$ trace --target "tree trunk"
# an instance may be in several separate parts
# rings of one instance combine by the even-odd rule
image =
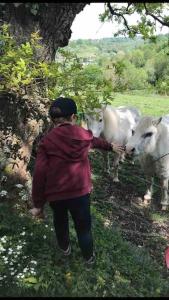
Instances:
[[[6,93],[0,93],[0,109],[1,113],[0,124],[0,164],[1,184],[7,175],[8,180],[7,184],[8,188],[12,183],[12,185],[17,183],[22,184],[26,187],[28,198],[30,198],[31,188],[31,176],[30,172],[27,167],[31,156],[33,144],[36,137],[50,124],[47,114],[49,103],[49,99],[42,99],[36,96],[36,98],[26,96],[22,98],[15,96],[17,95]]]
[[[40,54],[45,59],[49,60],[54,60],[56,51],[59,47],[63,47],[68,45],[69,40],[71,36],[71,26],[76,15],[84,8],[87,3],[37,3],[37,10],[34,10],[34,15],[32,12],[33,5],[36,3],[6,3],[3,8],[2,12],[0,12],[0,19],[10,24],[10,29],[11,33],[15,36],[19,44],[26,41],[30,36],[32,32],[39,30],[39,35],[43,38],[42,42],[45,47],[45,52]]]

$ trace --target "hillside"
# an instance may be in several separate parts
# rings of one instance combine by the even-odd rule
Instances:
[[[70,41],[68,46],[66,48],[76,53],[78,56],[83,57],[95,56],[95,58],[98,54],[101,55],[114,55],[118,53],[120,51],[127,53],[136,48],[137,48],[142,45],[150,43],[147,41],[145,42],[142,38],[138,37],[134,39],[133,39],[126,37],[117,37],[115,38],[111,37],[113,38],[93,39],[95,40],[89,39],[81,39]],[[160,40],[164,40],[168,37],[165,35],[161,35],[157,38]]]

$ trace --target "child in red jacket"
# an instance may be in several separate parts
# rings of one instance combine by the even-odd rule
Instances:
[[[68,211],[69,211],[74,222],[80,248],[83,256],[88,264],[93,263],[95,257],[93,249],[93,241],[91,229],[90,198],[90,193],[92,188],[90,164],[89,165],[88,153],[91,148],[97,148],[103,150],[121,152],[125,150],[122,146],[115,144],[111,144],[102,139],[93,137],[92,132],[76,125],[77,113],[76,103],[71,98],[61,98],[54,100],[50,108],[49,114],[54,124],[54,128],[42,139],[39,145],[33,176],[32,197],[34,207],[31,211],[33,216],[38,216],[42,215],[44,204],[48,201],[53,211],[54,226],[58,245],[64,255],[69,255],[71,251],[69,236]]]

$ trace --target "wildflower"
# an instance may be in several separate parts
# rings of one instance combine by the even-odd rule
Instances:
[[[25,273],[29,270],[28,269],[27,267],[23,269],[24,274]]]
[[[7,191],[3,190],[0,192],[0,196],[3,197],[4,197],[9,193]]]
[[[17,184],[14,186],[20,189],[24,187],[22,184]]]
[[[19,245],[17,246],[17,250],[22,249],[22,247],[23,246]]]
[[[6,242],[7,236],[3,236],[0,240],[2,241],[0,242]]]
[[[7,176],[3,175],[1,180],[2,182],[6,182],[7,180]]]
[[[25,234],[25,232],[22,232],[20,235],[24,236]]]
[[[45,240],[47,238],[45,234],[43,237]]]
[[[2,246],[0,246],[0,251],[3,252],[5,251],[5,248]]]
[[[32,260],[31,263],[36,264],[37,264],[37,261]]]
[[[24,195],[21,197],[23,201],[27,201],[28,200],[28,196],[26,195]]]

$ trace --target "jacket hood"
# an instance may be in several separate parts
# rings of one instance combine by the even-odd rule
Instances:
[[[60,157],[68,161],[80,161],[86,159],[89,150],[91,145],[91,141],[93,140],[93,135],[91,131],[87,130],[76,125],[67,124],[63,124],[60,126],[52,129],[48,134],[45,139],[45,144],[47,147],[49,156],[50,155],[55,155]]]

